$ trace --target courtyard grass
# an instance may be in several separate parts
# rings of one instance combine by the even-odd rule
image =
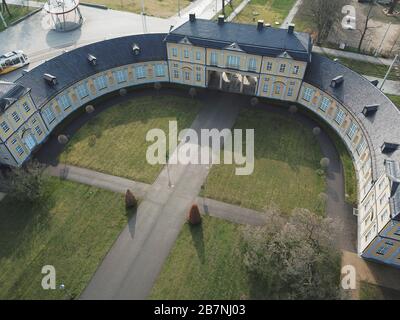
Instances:
[[[179,129],[189,128],[201,106],[200,102],[194,99],[172,96],[155,96],[134,98],[130,100],[112,107],[97,115],[81,128],[72,138],[66,149],[59,157],[61,162],[143,182],[152,184],[161,170],[163,165],[152,165],[147,162],[146,157],[147,148],[154,142],[146,142],[146,134],[151,129],[158,128],[168,133],[169,121],[177,120]]]
[[[400,300],[400,292],[392,289],[383,287],[373,284],[368,283],[363,281],[362,280],[359,284],[360,289],[359,290],[359,296],[360,300]]]
[[[297,0],[250,0],[246,7],[235,17],[234,22],[247,23],[251,24],[261,19],[266,23],[270,23],[271,25],[275,25],[275,22],[279,22],[281,25],[284,20],[293,6]]]
[[[295,208],[306,208],[316,213],[325,214],[325,205],[319,195],[326,191],[325,176],[321,171],[319,162],[322,157],[319,145],[311,130],[299,122],[290,117],[289,113],[285,115],[270,112],[260,109],[243,109],[240,114],[235,125],[235,129],[255,129],[255,158],[254,171],[251,175],[243,176],[235,175],[236,165],[220,164],[212,167],[204,187],[203,196],[257,210],[263,210],[273,207],[278,207],[284,213],[289,213]]]
[[[220,219],[203,215],[202,224],[194,227],[186,223],[183,227],[177,240],[150,294],[149,299],[222,299],[226,300],[237,299],[259,299],[266,298],[266,291],[259,287],[256,282],[251,280],[243,264],[240,249],[241,241],[240,226]]]
[[[178,14],[178,8],[183,9],[192,2],[188,0],[144,0],[144,6],[146,15],[159,17],[164,18],[170,17]],[[97,4],[104,5],[111,9],[136,13],[140,14],[142,11],[142,2],[135,0],[85,0],[86,3]]]
[[[37,8],[31,8],[26,6],[22,6],[12,5],[9,4],[8,7],[10,11],[11,15],[11,18],[8,14],[7,11],[3,12],[3,17],[5,20],[8,26],[13,22],[21,18],[27,14],[35,10]],[[3,23],[0,19],[0,32],[4,30],[5,28]]]
[[[7,197],[0,202],[0,299],[68,299],[79,296],[91,278],[100,263],[127,222],[129,216],[126,212],[124,199],[122,195],[80,184],[48,177],[45,183],[44,199],[32,205],[16,201]],[[44,265],[53,265],[56,270],[56,276],[57,286],[64,282],[66,290],[42,290],[41,281],[44,276],[41,271]]]

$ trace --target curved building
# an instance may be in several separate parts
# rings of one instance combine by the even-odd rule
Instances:
[[[107,40],[85,46],[63,54],[42,64],[25,74],[13,84],[0,83],[0,163],[17,166],[26,161],[54,128],[75,110],[87,104],[94,99],[122,88],[154,82],[166,82],[214,89],[300,104],[317,115],[334,129],[344,142],[352,156],[357,175],[358,191],[358,206],[354,211],[358,218],[358,252],[362,257],[400,267],[400,149],[400,112],[388,98],[365,78],[342,65],[312,52],[312,42],[309,34],[296,32],[293,25],[286,30],[267,27],[260,21],[257,26],[196,19],[195,15],[190,15],[189,21],[167,34],[151,34],[130,36]]]

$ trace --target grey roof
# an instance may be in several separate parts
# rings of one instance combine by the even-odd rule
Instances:
[[[37,106],[40,107],[59,92],[80,80],[102,71],[116,67],[139,62],[162,60],[167,60],[166,49],[163,40],[166,34],[142,34],[117,38],[103,41],[84,46],[63,54],[45,62],[37,67],[31,70],[15,82],[32,89],[31,94],[32,98]],[[51,86],[47,84],[43,78],[45,72],[57,77],[57,85]],[[98,63],[94,66],[89,63],[87,59],[88,54],[95,56]],[[140,49],[139,55],[133,55],[132,45],[136,43]]]
[[[389,159],[400,161],[400,151],[398,150],[390,154],[382,154],[381,147],[384,142],[396,143],[400,143],[400,111],[381,91],[362,76],[341,64],[333,61],[319,54],[313,53],[312,60],[307,69],[304,80],[305,81],[326,92],[335,98],[348,108],[358,119],[365,131],[369,133],[367,139],[369,144],[373,151],[373,171],[374,181],[385,171],[384,160]],[[364,107],[373,104],[378,104],[379,108],[373,116],[365,117],[362,112]],[[339,86],[335,88],[331,87],[331,80],[340,75],[344,75],[344,82]]]
[[[275,57],[286,51],[295,59],[305,61],[309,61],[312,47],[312,41],[309,33],[296,32],[289,34],[287,30],[270,27],[265,27],[260,30],[258,30],[256,25],[233,23],[227,23],[219,24],[215,21],[201,19],[197,19],[193,22],[188,21],[172,31],[166,36],[166,41],[178,43],[186,37],[194,45],[219,49],[222,49],[233,43],[237,43],[240,48],[246,53],[267,56],[271,56]]]
[[[22,96],[29,90],[23,86],[18,84],[6,82],[1,82],[0,80],[0,113],[7,109],[10,105],[16,101]]]

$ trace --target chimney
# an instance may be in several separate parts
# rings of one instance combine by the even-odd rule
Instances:
[[[374,114],[378,111],[379,105],[375,104],[376,105],[367,105],[364,107],[362,112],[366,118],[367,117],[370,116]]]
[[[94,66],[97,64],[97,60],[96,57],[91,54],[88,54],[87,57],[89,63]]]
[[[394,143],[392,143],[384,142],[382,146],[381,147],[381,152],[385,154],[392,153],[398,149],[399,145],[400,144]]]
[[[332,79],[331,83],[331,87],[336,88],[338,87],[343,83],[344,79],[343,75],[340,75]]]
[[[223,25],[224,23],[225,18],[224,15],[219,15],[218,18],[218,24]]]
[[[134,55],[139,55],[140,53],[140,47],[135,43],[133,43],[132,48]]]
[[[263,29],[264,25],[264,20],[258,20],[257,25],[257,30],[259,30],[259,31]]]
[[[296,25],[292,23],[290,24],[289,24],[288,28],[288,32],[289,34],[293,34],[294,32],[295,26]]]
[[[196,13],[190,13],[189,16],[189,21],[191,22],[195,22],[196,19],[195,14]]]
[[[48,84],[53,86],[57,84],[57,78],[54,76],[50,74],[46,73],[43,76],[44,79]]]

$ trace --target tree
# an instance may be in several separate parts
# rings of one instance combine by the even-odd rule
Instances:
[[[330,31],[333,27],[335,23],[340,20],[341,12],[342,7],[346,4],[346,0],[336,0],[332,1],[320,0],[303,0],[303,8],[305,15],[309,16],[312,20],[315,25],[317,31],[316,42],[317,44],[321,44],[328,36]]]
[[[3,12],[7,12],[10,18],[12,15],[10,11],[6,2],[6,0],[2,0],[2,4],[1,8],[2,6],[1,11]]]
[[[160,90],[162,87],[162,86],[160,82],[155,82],[154,85],[154,89],[156,90],[157,94],[158,94]]]
[[[43,182],[44,180],[43,173],[45,169],[45,166],[36,161],[31,161],[22,167],[18,168],[13,168],[6,178],[6,191],[9,196],[19,201],[28,202],[33,202],[37,201],[42,197],[43,189]]]
[[[399,0],[392,0],[391,4],[390,5],[388,10],[388,14],[393,14],[395,9],[396,9],[396,7],[399,2]]]
[[[330,159],[325,157],[320,160],[320,164],[322,169],[327,170],[329,166],[330,162]]]
[[[373,11],[375,3],[374,1],[373,1],[369,3],[369,7],[363,24],[361,29],[357,29],[360,33],[361,35],[360,40],[358,46],[358,52],[361,52],[361,48],[366,35],[368,30],[372,28],[369,25],[369,23],[373,17]]]
[[[131,191],[129,189],[126,191],[125,198],[125,202],[126,208],[136,208],[137,206],[137,200]]]
[[[244,263],[251,277],[266,288],[267,298],[276,299],[336,299],[341,297],[340,283],[340,252],[334,245],[335,226],[331,220],[312,213],[304,209],[296,209],[288,219],[277,213],[272,214],[263,227],[246,227],[242,229]]]
[[[188,218],[188,222],[192,225],[196,225],[201,223],[201,217],[199,209],[197,205],[198,204],[193,204],[189,212]]]

